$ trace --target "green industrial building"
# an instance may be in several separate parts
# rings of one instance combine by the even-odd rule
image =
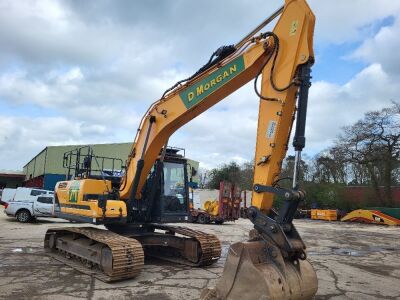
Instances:
[[[24,166],[23,171],[25,175],[25,179],[24,186],[37,187],[49,190],[54,190],[55,184],[59,181],[66,180],[67,170],[63,165],[63,158],[65,153],[80,147],[89,146],[87,145],[65,145],[61,146],[49,146],[45,148],[33,158]],[[111,144],[92,144],[93,154],[97,156],[115,158],[120,159],[123,165],[124,165],[132,146],[132,143],[115,143]],[[199,166],[199,162],[188,159],[188,163],[198,171]],[[197,183],[199,180],[197,175],[193,177],[193,182]],[[107,166],[107,160],[104,166],[106,168],[111,168],[111,166]],[[102,165],[101,159],[97,164]],[[114,167],[118,170],[118,164]]]

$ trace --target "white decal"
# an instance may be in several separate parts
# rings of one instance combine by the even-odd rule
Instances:
[[[268,126],[267,133],[267,138],[269,139],[274,137],[274,135],[276,127],[276,121],[270,121]]]

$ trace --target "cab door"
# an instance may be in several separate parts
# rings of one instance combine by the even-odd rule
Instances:
[[[176,161],[168,161],[163,163],[163,172],[161,178],[161,195],[160,199],[161,209],[161,222],[184,222],[188,220],[188,213],[189,209],[188,200],[188,184],[186,168],[186,163],[178,160]]]
[[[34,202],[33,210],[34,216],[53,216],[54,212],[54,197],[49,195],[42,195],[37,197],[37,198]]]

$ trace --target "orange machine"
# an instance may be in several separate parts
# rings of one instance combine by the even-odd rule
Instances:
[[[338,219],[338,217],[337,210],[321,209],[312,209],[311,212],[311,219],[316,220],[337,221]]]
[[[356,222],[363,223],[368,223],[384,225],[399,226],[400,226],[400,219],[395,218],[384,213],[380,211],[376,210],[359,209],[351,212],[344,216],[341,220],[342,221]]]

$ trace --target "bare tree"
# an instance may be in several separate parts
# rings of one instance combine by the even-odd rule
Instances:
[[[370,182],[374,189],[377,199],[388,205],[393,205],[391,187],[394,183],[394,178],[395,170],[399,169],[400,145],[400,105],[394,102],[391,107],[385,108],[379,111],[375,111],[366,113],[364,118],[351,126],[343,127],[343,133],[339,137],[336,143],[335,147],[340,154],[350,164],[361,166],[357,171],[363,170],[367,170],[369,176]],[[384,185],[384,198],[380,192],[380,185]]]

